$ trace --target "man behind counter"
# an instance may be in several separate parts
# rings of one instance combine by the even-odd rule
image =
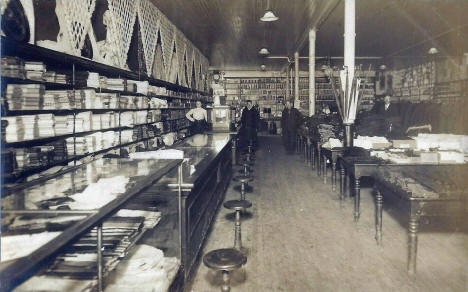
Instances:
[[[201,107],[202,105],[201,101],[196,101],[196,108],[192,109],[186,114],[186,118],[192,122],[192,126],[191,126],[193,134],[196,134],[203,133],[205,128],[205,124],[207,123],[207,111]]]

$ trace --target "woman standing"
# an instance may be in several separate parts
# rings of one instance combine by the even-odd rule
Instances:
[[[186,114],[186,118],[192,122],[192,133],[195,134],[203,133],[207,122],[207,112],[206,110],[202,108],[202,104],[201,101],[196,101],[196,108],[192,109]]]

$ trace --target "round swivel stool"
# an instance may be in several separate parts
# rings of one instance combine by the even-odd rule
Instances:
[[[246,176],[250,176],[248,175],[254,171],[251,168],[252,165],[248,163],[243,163],[243,167],[238,172],[243,175]]]
[[[241,183],[240,187],[240,191],[239,188],[239,186],[237,186],[237,190],[241,192],[241,200],[245,200],[245,194],[248,192],[252,192],[253,188],[248,185],[248,181],[249,182],[253,180],[253,177],[249,176],[237,176],[233,179],[236,181],[237,181]]]
[[[230,285],[230,272],[238,269],[244,265],[247,261],[247,257],[239,251],[235,249],[231,248],[221,249],[213,250],[207,253],[203,258],[203,263],[209,268],[213,270],[222,272],[223,279],[223,283],[221,287],[221,291],[225,292],[229,292],[231,290]]]
[[[252,205],[253,204],[249,201],[245,200],[232,200],[224,202],[224,207],[228,209],[235,210],[235,235],[234,248],[240,250],[242,249],[241,230],[241,211],[251,207]]]
[[[249,163],[253,163],[255,159],[255,156],[253,154],[249,153],[248,153],[244,155],[246,156],[245,157],[244,161]]]

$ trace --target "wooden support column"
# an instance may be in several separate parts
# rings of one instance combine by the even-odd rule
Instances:
[[[309,117],[313,116],[315,113],[315,104],[316,100],[315,87],[315,49],[316,33],[316,29],[314,28],[309,30],[309,36]]]
[[[345,7],[344,11],[345,15],[344,29],[345,27],[344,36],[344,66],[348,68],[349,76],[349,81],[353,80],[355,69],[355,8],[355,0],[345,0]],[[351,88],[352,82],[349,82],[349,86],[348,91],[349,92]]]
[[[300,108],[299,91],[299,52],[295,52],[294,55],[295,73],[295,80],[294,99],[294,106],[297,110],[298,109]]]

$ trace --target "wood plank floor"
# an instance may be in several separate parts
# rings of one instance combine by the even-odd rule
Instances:
[[[325,185],[298,155],[286,155],[279,137],[260,137],[261,148],[256,152],[255,179],[251,184],[255,191],[246,197],[254,204],[242,223],[243,245],[249,249],[248,262],[243,268],[233,273],[232,291],[438,291],[468,291],[468,233],[455,228],[461,225],[450,222],[442,224],[444,228],[435,227],[431,224],[424,226],[419,236],[417,274],[414,278],[406,274],[407,246],[406,223],[399,212],[384,203],[383,224],[383,245],[377,247],[374,237],[374,201],[369,189],[364,188],[361,194],[361,219],[356,225],[353,221],[353,204],[351,198],[340,204],[337,192],[332,192],[330,184]],[[202,254],[214,249],[234,246],[234,226],[232,213],[221,206]],[[192,282],[187,284],[187,291],[220,291],[221,276],[200,264]],[[226,194],[226,200],[240,197],[239,193],[233,190],[233,181]]]

